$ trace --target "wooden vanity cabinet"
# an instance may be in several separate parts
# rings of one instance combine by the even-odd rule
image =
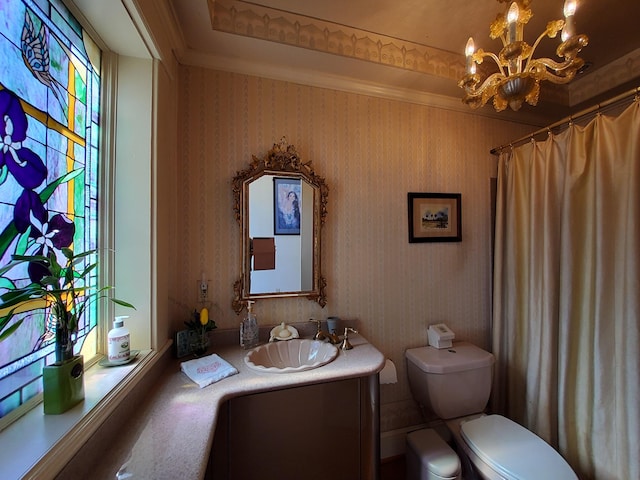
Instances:
[[[379,450],[379,384],[377,374],[372,376],[321,383],[241,396],[227,401],[220,410],[206,478],[217,480],[339,480],[378,480]]]

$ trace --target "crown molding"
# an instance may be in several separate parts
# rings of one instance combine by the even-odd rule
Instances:
[[[199,16],[190,18],[190,22],[197,24],[195,32],[188,32],[189,23],[181,27],[174,53],[179,63],[307,85],[393,99],[540,127],[569,115],[572,107],[582,104],[625,81],[629,84],[640,76],[640,49],[608,66],[588,72],[569,83],[560,85],[542,82],[540,103],[535,107],[525,105],[517,112],[507,111],[496,113],[490,105],[474,110],[461,103],[462,94],[457,85],[465,70],[465,60],[463,55],[317,18],[240,0],[207,0],[197,11]]]
[[[576,79],[568,85],[569,91],[570,106],[574,106],[586,101],[626,83],[634,80],[640,78],[640,49],[637,49],[616,60],[581,78]]]
[[[358,29],[344,25],[258,5],[234,0],[207,0],[213,30],[282,44],[379,64],[435,76],[457,82],[464,75],[466,66],[463,55],[396,38]]]

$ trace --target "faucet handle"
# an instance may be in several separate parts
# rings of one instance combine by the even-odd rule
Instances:
[[[315,322],[317,326],[317,330],[313,338],[315,340],[322,341],[326,339],[326,335],[322,332],[321,327],[321,321],[312,318],[308,320],[311,322]]]
[[[353,348],[351,344],[348,339],[348,334],[349,332],[358,334],[357,330],[354,329],[350,327],[345,327],[344,333],[344,337],[340,347],[343,350],[349,350]]]

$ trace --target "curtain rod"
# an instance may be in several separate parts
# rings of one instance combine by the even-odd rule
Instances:
[[[573,115],[570,115],[550,125],[520,138],[510,143],[496,147],[490,150],[491,155],[497,155],[506,148],[512,147],[529,140],[542,133],[551,131],[552,129],[567,123],[571,123],[571,122],[623,100],[630,96],[640,94],[640,87],[636,87],[632,89],[603,102],[587,108]]]

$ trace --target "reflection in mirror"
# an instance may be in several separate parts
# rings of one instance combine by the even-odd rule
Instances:
[[[300,296],[315,300],[323,307],[326,303],[325,288],[327,283],[321,274],[321,229],[325,220],[328,188],[324,180],[313,171],[309,162],[303,163],[293,145],[288,145],[284,136],[263,158],[253,157],[248,168],[237,173],[233,180],[234,208],[241,231],[241,275],[234,285],[233,309],[239,314],[248,299]]]
[[[305,291],[313,290],[313,222],[301,220],[313,218],[313,201],[314,191],[312,185],[298,177],[286,177],[271,175],[264,175],[251,183],[248,188],[249,217],[248,234],[251,241],[250,248],[252,253],[249,274],[249,294],[257,294]]]

